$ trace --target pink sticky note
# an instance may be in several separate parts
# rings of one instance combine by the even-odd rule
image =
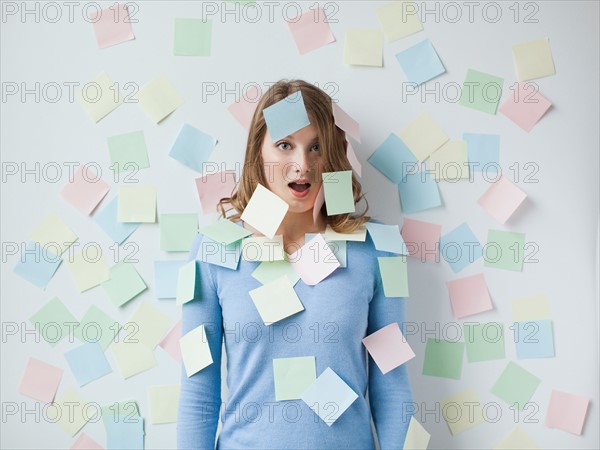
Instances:
[[[487,285],[483,273],[470,276],[446,282],[451,302],[453,312],[456,318],[460,318],[476,314],[493,308]]]
[[[332,103],[332,107],[334,118],[335,123],[339,128],[343,130],[347,133],[358,142],[361,142],[360,132],[360,128],[359,123],[350,116],[336,103]]]
[[[297,47],[301,55],[321,47],[327,44],[336,41],[330,29],[328,22],[322,7],[307,12],[296,18],[292,21],[288,21],[288,27],[295,41]]]
[[[401,331],[397,322],[393,322],[366,337],[361,340],[377,365],[384,374],[415,357],[413,350],[409,345]]]
[[[104,450],[104,448],[89,436],[82,432],[74,443],[70,448],[70,450]]]
[[[557,428],[574,434],[581,435],[589,403],[589,399],[584,397],[555,390],[553,389],[545,421],[545,425],[550,428]]]
[[[323,238],[321,234],[318,234],[300,248],[289,256],[289,261],[304,283],[308,285],[315,285],[324,279],[340,266],[339,262],[332,251],[330,247]]]
[[[44,362],[35,358],[30,358],[24,374],[18,389],[19,392],[43,403],[49,403],[53,402],[56,393],[62,377],[63,373],[62,369]]]
[[[250,84],[245,90],[237,101],[231,104],[228,108],[229,111],[234,117],[245,129],[249,131],[252,118],[255,111],[257,103],[263,94],[257,84]]]
[[[347,157],[353,169],[360,178],[362,175],[362,166],[359,161],[352,146],[350,142],[348,140],[347,153]]]
[[[505,102],[498,110],[527,132],[529,132],[551,106],[551,102],[539,93],[536,89],[534,84],[528,83],[519,83],[516,91],[511,90],[510,94]]]
[[[167,334],[159,344],[159,346],[172,356],[175,360],[181,363],[182,361],[181,352],[180,348],[179,341],[182,336],[182,321],[180,320]]]
[[[315,202],[313,206],[313,222],[316,224],[318,216],[325,201],[323,184],[322,183],[315,199]]]
[[[110,186],[99,177],[94,169],[86,165],[82,165],[74,174],[73,179],[61,189],[60,195],[85,215],[90,215],[110,189]]]
[[[502,175],[497,181],[493,183],[487,191],[478,199],[478,203],[493,217],[501,223],[504,224],[510,217],[518,207],[525,199],[527,195],[507,178]]]
[[[104,48],[124,42],[135,38],[131,26],[131,22],[135,21],[130,18],[126,4],[118,4],[102,10],[95,12],[91,15],[90,20],[93,24],[97,42],[100,48]]]
[[[231,170],[226,170],[226,171],[204,176],[196,179],[196,185],[202,209],[205,214],[210,213],[217,212],[217,205],[222,197],[231,197],[231,196],[236,185],[235,176],[235,171]]]
[[[441,225],[426,222],[407,218],[405,217],[401,232],[403,238],[410,256],[415,256],[419,257],[421,261],[432,261],[439,262],[439,243],[441,231]]]

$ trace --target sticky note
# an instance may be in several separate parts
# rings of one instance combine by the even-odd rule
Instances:
[[[89,342],[78,346],[64,353],[65,358],[72,372],[80,387],[81,387],[112,372],[111,368],[102,349],[98,343]]]
[[[214,241],[215,241],[221,244],[228,245],[244,238],[252,234],[251,230],[247,229],[242,226],[235,223],[228,219],[222,218],[206,226],[204,226],[200,229],[200,233]]]
[[[505,355],[504,338],[503,324],[499,322],[488,322],[484,323],[472,322],[464,322],[464,331],[467,360],[470,363],[475,362],[504,359]]]
[[[146,144],[143,131],[135,131],[107,137],[107,141],[111,163],[111,169],[115,173],[119,173],[129,171],[137,172],[138,170],[150,167],[148,157]]]
[[[303,55],[311,51],[319,48],[327,44],[336,41],[332,33],[323,8],[310,9],[310,10],[303,14],[290,20],[287,20],[287,24],[300,54]]]
[[[449,281],[446,282],[454,316],[457,318],[461,318],[490,310],[493,308],[486,281],[483,274],[477,274]]]
[[[463,223],[442,236],[440,240],[440,250],[443,257],[450,266],[454,273],[459,272],[478,259],[482,257],[482,246],[467,223]]]
[[[284,253],[283,235],[277,235],[272,239],[263,236],[253,237],[247,237],[242,240],[242,258],[247,261],[271,261],[282,260],[285,258]]]
[[[347,142],[346,155],[349,161],[354,172],[360,177],[362,176],[362,165],[358,159],[354,149],[350,142],[346,141]],[[321,187],[322,189],[322,184]]]
[[[189,377],[198,372],[207,366],[213,363],[213,361],[204,325],[200,325],[183,336],[179,340],[182,358],[187,376]]]
[[[340,266],[340,264],[329,246],[321,234],[317,234],[314,238],[307,242],[295,252],[289,255],[289,261],[304,283],[308,285],[316,285],[328,276]]]
[[[262,286],[249,291],[249,294],[261,318],[266,326],[304,310],[304,308],[293,287],[288,277],[284,275]]]
[[[434,48],[432,42],[428,39],[426,39],[396,54],[396,58],[400,64],[408,82],[415,83],[419,85],[436,77],[446,72],[445,68]]]
[[[413,416],[411,416],[408,428],[403,447],[404,450],[426,450],[429,444],[430,439],[431,435],[425,429]]]
[[[207,214],[212,213],[218,213],[217,206],[221,198],[231,197],[236,186],[235,171],[226,171],[207,175],[196,179],[196,186],[198,193],[199,199],[203,213]]]
[[[29,319],[39,333],[41,337],[53,347],[64,338],[69,336],[70,330],[74,329],[79,323],[58,297],[54,297],[32,316]]]
[[[510,360],[509,362],[496,382],[491,389],[492,393],[513,407],[516,403],[516,406],[520,410],[522,411],[533,395],[541,381],[540,379]]]
[[[178,272],[176,291],[176,304],[181,305],[194,299],[196,292],[196,287],[198,279],[198,267],[195,259],[182,265]]]
[[[101,209],[93,215],[93,221],[116,243],[121,244],[138,228],[140,224],[135,222],[120,222],[117,220],[118,208],[118,203],[119,197],[117,195]]]
[[[454,141],[448,141],[430,155],[428,163],[428,170],[433,172],[433,176],[437,180],[457,181],[461,179],[469,179],[469,166],[467,142],[464,140],[456,140]]]
[[[552,324],[552,320],[527,320],[529,321],[515,322],[513,325],[514,340],[518,359],[541,358],[549,358],[555,356],[554,343],[554,338]]]
[[[146,84],[135,94],[134,98],[138,100],[143,110],[156,125],[160,122],[184,103],[184,99],[170,80],[169,80],[162,74],[157,77]]]
[[[323,186],[324,190],[325,202],[328,216],[347,213],[353,213],[356,211],[353,191],[352,186],[352,170],[347,171],[329,172],[322,173]]]
[[[152,223],[156,222],[156,198],[157,196],[156,187],[152,185],[135,185],[131,186],[120,186],[118,197],[117,220],[120,222],[137,222]]]
[[[524,192],[506,177],[501,175],[499,179],[492,184],[478,200],[478,204],[495,219],[499,222],[503,224],[510,218],[515,211],[523,202],[528,195]]]
[[[206,20],[190,18],[175,18],[174,40],[173,53],[176,56],[211,56],[211,50],[212,20]]]
[[[373,222],[367,222],[365,225],[374,244],[376,249],[380,251],[384,251],[404,255],[408,255],[408,250],[400,233],[400,227],[396,224],[380,224]]]
[[[181,128],[177,137],[168,155],[198,172],[204,172],[204,164],[208,161],[210,156],[218,142],[215,138],[188,124],[184,123]]]
[[[101,284],[114,305],[118,307],[122,306],[147,289],[147,286],[135,268],[133,264],[122,261],[113,266],[110,270],[110,279]]]
[[[249,131],[252,118],[256,109],[256,106],[262,95],[260,87],[256,84],[251,84],[244,87],[242,94],[235,102],[229,105],[228,110],[246,131]]]
[[[96,123],[98,122],[123,103],[120,91],[117,83],[116,85],[104,71],[93,80],[83,85],[83,87],[75,92],[75,97],[82,106],[90,118]]]
[[[283,261],[263,262],[252,272],[251,276],[263,284],[266,284],[284,275],[288,277],[293,287],[300,278],[300,277],[289,262],[290,261],[285,260]]]
[[[47,363],[38,359],[30,357],[24,374],[19,385],[18,392],[43,403],[52,403],[63,375],[63,369]]]
[[[440,128],[436,121],[432,118],[430,114],[424,111],[420,113],[417,117],[413,119],[401,130],[397,133],[398,135],[417,159],[420,162],[428,158],[432,153],[443,145],[449,138],[445,132]]]
[[[383,67],[383,37],[382,32],[378,29],[352,28],[347,28],[345,33],[344,50],[344,63],[350,65],[368,66]]]
[[[415,357],[414,353],[401,331],[397,322],[393,322],[388,325],[381,328],[362,339],[362,342],[382,373],[385,374]]]
[[[502,439],[492,450],[539,450],[540,448],[522,428],[516,426],[515,428],[505,435]]]
[[[523,81],[550,76],[556,73],[548,38],[543,38],[523,43],[513,45],[512,50],[515,69],[517,80]]]
[[[90,215],[107,193],[111,187],[100,178],[94,169],[83,164],[73,175],[73,178],[61,189],[60,194],[65,200],[71,204],[81,212],[86,215]]]
[[[339,233],[333,230],[330,225],[327,225],[325,232],[322,235],[325,240],[330,241],[354,241],[363,242],[366,240],[366,236],[367,230],[364,224],[358,228],[354,231],[350,233]]]
[[[79,393],[76,389],[70,387],[65,389],[55,401],[56,406],[59,411],[71,411],[67,414],[60,414],[56,422],[66,433],[73,437],[93,416],[87,411],[85,407],[88,403]]]
[[[263,110],[263,115],[266,122],[270,138],[274,142],[291,134],[311,124],[305,108],[303,97],[301,91],[296,91],[279,101],[269,106]]]
[[[380,144],[367,160],[371,164],[390,180],[396,184],[400,182],[406,175],[409,171],[413,170],[417,165],[417,160],[415,156],[401,139],[395,133],[390,133],[384,142]]]
[[[101,407],[101,414],[103,423],[108,432],[108,426],[112,423],[116,423],[120,421],[129,421],[134,422],[136,418],[140,417],[138,403],[132,399],[131,400],[115,401],[110,404]]]
[[[410,214],[441,206],[441,200],[437,183],[431,174],[425,171],[407,174],[398,184],[398,188],[402,209],[405,214]]]
[[[75,337],[83,342],[98,343],[104,352],[113,341],[117,339],[121,326],[118,322],[94,305],[91,305],[86,312],[80,321],[79,326],[75,328]]]
[[[439,243],[440,239],[441,225],[431,223],[408,218],[405,218],[401,230],[401,234],[407,247],[410,256],[418,257],[422,262],[427,261],[439,261]]]
[[[128,323],[136,323],[135,337],[138,342],[153,350],[163,338],[173,325],[173,321],[170,316],[163,312],[159,308],[146,301],[142,301],[139,305],[128,321]]]
[[[173,252],[178,251],[189,251],[193,241],[198,233],[198,221],[197,214],[193,213],[189,214],[162,214],[159,216],[160,238],[160,250]]]
[[[524,259],[525,235],[524,233],[490,229],[488,232],[487,242],[484,254],[484,266],[516,271],[522,271]]]
[[[92,11],[88,20],[92,23],[97,43],[99,48],[106,48],[135,38],[132,29],[131,23],[138,21],[135,19],[131,20],[128,9],[127,3],[119,3],[105,9]]]
[[[241,220],[247,223],[261,233],[272,239],[275,235],[290,206],[284,200],[259,183],[258,184],[241,216]]]
[[[71,275],[78,290],[82,292],[99,285],[109,280],[111,272],[101,251],[86,251],[85,254],[81,251],[76,251],[66,259],[67,267]]]
[[[63,260],[48,248],[43,247],[38,243],[29,241],[25,243],[24,249],[21,243],[21,255],[13,269],[15,273],[31,283],[44,290],[54,275]]]
[[[318,192],[313,205],[313,223],[316,224],[317,222],[317,218],[325,211],[321,211],[323,210],[323,206],[325,202],[324,191],[323,185],[322,182]]]
[[[492,134],[468,133],[463,133],[463,138],[467,143],[469,166],[470,170],[481,172],[495,176],[500,168],[499,163],[500,136]]]
[[[423,26],[418,15],[418,8],[413,1],[394,1],[377,8],[376,13],[388,43],[395,41],[407,36],[423,30]]]
[[[585,397],[553,389],[551,395],[545,420],[545,426],[549,428],[557,428],[576,435],[581,435],[585,421],[590,400]]]
[[[503,79],[499,77],[472,69],[468,69],[467,74],[462,89],[459,104],[466,107],[491,114],[496,114],[497,107],[502,94]]]
[[[182,361],[181,352],[180,348],[179,341],[182,335],[182,321],[180,320],[165,336],[158,345],[162,348],[172,357],[178,362],[181,363]]]
[[[551,313],[547,294],[542,294],[516,299],[512,301],[512,318],[515,322],[519,321],[551,319]]]
[[[465,345],[464,342],[441,340],[432,338],[428,338],[426,344],[423,368],[421,373],[424,375],[448,378],[457,380],[461,378],[463,357]]]
[[[198,260],[223,267],[233,270],[237,270],[242,250],[241,241],[237,241],[228,245],[224,245],[209,238],[204,235],[201,246],[196,257]]]
[[[94,440],[86,434],[82,432],[78,437],[69,450],[104,450],[104,448]]]
[[[273,369],[275,401],[300,399],[306,390],[316,379],[316,364],[314,356],[300,356],[302,357],[274,358],[272,361]]]
[[[46,248],[54,254],[59,256],[63,254],[72,243],[76,241],[78,237],[56,213],[49,213],[44,219],[29,235],[28,239],[41,245]]]
[[[333,253],[340,264],[340,268],[344,268],[347,267],[347,248],[346,241],[340,240],[333,241],[325,240],[325,241],[330,248]],[[305,233],[305,242],[307,242],[314,238],[318,233]]]
[[[359,143],[361,142],[360,131],[360,126],[358,122],[354,119],[335,102],[332,102],[332,111],[334,119],[336,126],[344,131]]]
[[[444,399],[440,401],[443,416],[448,425],[452,435],[456,435],[485,421],[482,411],[482,404],[473,388],[469,387],[450,397]]]
[[[358,397],[358,394],[336,373],[328,366],[319,376],[304,392],[301,398],[328,426],[333,425]],[[322,408],[326,404],[330,404],[337,405],[335,409]]]
[[[507,96],[506,100],[500,107],[500,112],[511,120],[525,131],[530,132],[534,126],[542,117],[551,106],[551,102],[537,91],[537,86],[527,83],[523,84],[519,83],[516,90],[511,90],[511,95]]]
[[[129,334],[118,341],[111,344],[110,348],[113,354],[113,359],[118,368],[120,374],[123,379],[127,379],[133,376],[156,366],[156,360],[153,351],[145,345],[140,343],[135,342],[135,338],[131,336],[132,330]]]
[[[144,448],[144,419],[138,416],[133,418],[126,416],[116,421],[109,421],[105,422],[106,432],[106,437],[107,449],[140,449]]]
[[[149,420],[151,424],[175,423],[177,420],[178,405],[179,401],[180,389],[180,385],[162,385],[158,386],[148,386],[147,391],[149,415]]]
[[[383,289],[385,297],[409,297],[409,291],[407,267],[407,257],[403,255],[401,256],[387,257],[377,257],[380,274],[381,274]]]
[[[163,260],[163,261],[154,261],[154,296],[159,299],[177,298],[177,288],[179,269],[187,262],[184,260]]]

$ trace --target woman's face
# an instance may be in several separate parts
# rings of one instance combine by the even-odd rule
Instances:
[[[318,140],[317,129],[315,125],[311,124],[290,135],[276,141],[272,141],[268,132],[265,133],[261,151],[264,164],[264,172],[267,183],[267,188],[287,202],[289,206],[288,212],[297,213],[302,213],[312,209],[322,182],[321,174],[323,161]]]

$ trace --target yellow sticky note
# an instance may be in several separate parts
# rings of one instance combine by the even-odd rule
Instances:
[[[150,386],[147,388],[147,392],[149,411],[149,419],[151,424],[175,423],[177,419],[178,406],[180,393],[180,385],[160,385],[158,386]]]
[[[377,29],[366,29],[350,28],[346,30],[344,46],[344,63],[351,65],[372,66],[383,67],[383,37],[381,31]]]
[[[418,9],[414,2],[408,1],[394,1],[376,9],[377,15],[388,42],[392,42],[407,36],[423,30],[423,26],[418,14]]]
[[[283,235],[277,235],[272,239],[263,236],[251,237],[242,240],[242,258],[247,261],[279,261],[284,260],[284,252]]]
[[[428,446],[431,435],[425,429],[412,415],[411,417],[409,425],[404,443],[403,450],[426,450]]]
[[[118,88],[118,84],[114,83],[107,74],[103,72],[95,79],[83,85],[82,89],[76,92],[76,98],[82,105],[86,112],[96,123],[123,103],[120,92]]]
[[[51,251],[59,256],[74,242],[79,238],[56,213],[50,213],[32,232],[29,236],[30,240],[38,243],[47,250]]]
[[[265,187],[258,183],[256,188],[241,216],[242,221],[246,222],[251,226],[272,240],[279,227],[290,206],[285,201]]]
[[[154,349],[158,343],[162,340],[173,325],[173,320],[167,315],[147,301],[142,301],[132,315],[128,322],[136,324],[136,332],[135,337],[139,343],[143,344],[150,349]]]
[[[367,229],[365,225],[361,225],[358,229],[350,233],[339,233],[332,229],[330,225],[327,225],[325,232],[323,234],[323,239],[327,241],[356,241],[365,242],[366,238]]]
[[[137,185],[133,186],[121,186],[119,190],[117,218],[117,222],[133,222],[137,223],[141,222],[152,223],[156,222],[156,199],[157,195],[155,186],[149,185]]]
[[[415,118],[404,127],[400,132],[396,133],[403,141],[407,145],[409,149],[415,156],[419,162],[424,160],[449,140],[447,135],[427,112],[423,112]]]
[[[485,421],[482,413],[481,403],[474,389],[470,387],[450,397],[441,400],[442,409],[442,413],[450,429],[452,435],[455,435]]]
[[[523,298],[512,300],[512,317],[514,322],[551,319],[551,313],[548,301],[548,295],[544,294],[533,296]]]
[[[183,336],[179,339],[181,354],[187,376],[190,377],[204,368],[213,363],[213,361],[204,325],[200,325]]]
[[[293,287],[286,274],[258,288],[248,291],[263,321],[266,326],[304,310],[304,308]]]
[[[541,449],[531,438],[524,430],[517,426],[510,432],[494,447],[493,446],[493,450],[536,450]]]
[[[69,387],[55,400],[56,409],[61,412],[58,415],[56,422],[69,436],[73,436],[87,423],[90,418],[94,418],[94,413],[90,412],[94,408],[84,411],[85,407],[88,403],[79,393],[76,389]]]
[[[467,142],[464,140],[458,140],[454,141],[448,141],[430,155],[428,165],[428,170],[432,171],[436,180],[444,180],[455,181],[461,179],[469,178],[468,151]]]
[[[73,252],[65,258],[69,271],[79,291],[83,292],[98,285],[110,279],[110,269],[104,257],[101,253],[99,255],[87,248],[85,254],[80,251]]]
[[[134,98],[138,99],[141,106],[145,113],[151,118],[154,123],[159,123],[176,109],[183,104],[184,100],[171,81],[168,80],[164,75],[160,75],[143,86]]]
[[[544,38],[525,43],[513,45],[512,49],[513,53],[513,60],[518,81],[525,81],[550,76],[556,73],[548,38]]]
[[[134,333],[136,327],[129,327],[126,322],[123,326],[124,331],[118,341],[112,343],[110,347],[114,357],[114,360],[123,379],[125,379],[149,369],[156,365],[156,361],[153,351],[145,345],[137,342]]]

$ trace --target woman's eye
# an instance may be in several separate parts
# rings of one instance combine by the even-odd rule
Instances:
[[[320,148],[318,144],[314,145],[314,147],[313,145],[312,150],[316,151],[320,151]]]
[[[282,142],[278,144],[278,147],[283,150],[286,150],[290,148],[290,144],[286,142]],[[284,146],[286,147],[281,147]]]

